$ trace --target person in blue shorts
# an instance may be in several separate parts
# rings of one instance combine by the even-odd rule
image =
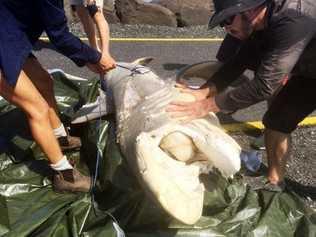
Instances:
[[[99,74],[104,74],[109,70],[113,68],[113,64],[109,67],[107,63],[99,52],[83,43],[79,39],[69,32],[66,19],[62,0],[1,0],[0,5],[0,95],[9,102],[22,109],[26,114],[32,135],[34,139],[38,144],[46,155],[54,172],[53,185],[54,190],[60,192],[68,191],[73,192],[89,192],[91,185],[91,178],[83,175],[69,163],[66,157],[62,154],[61,145],[66,145],[68,144],[59,144],[57,138],[64,138],[68,136],[58,116],[56,102],[54,96],[52,79],[48,73],[41,65],[32,53],[33,46],[38,40],[42,33],[45,31],[51,42],[57,49],[61,53],[72,60],[75,64],[81,67],[86,66],[92,71]],[[65,142],[66,139],[61,139],[61,143]]]

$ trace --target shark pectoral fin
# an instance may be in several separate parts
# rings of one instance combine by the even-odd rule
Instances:
[[[100,95],[97,98],[95,102],[83,105],[74,115],[71,123],[74,124],[82,123],[96,119],[108,114],[110,114],[112,111],[110,104],[108,103],[106,95],[104,91],[100,90],[99,91]]]

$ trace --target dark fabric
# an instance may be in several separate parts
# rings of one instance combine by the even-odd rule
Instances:
[[[63,8],[63,1],[59,0],[0,0],[0,20],[1,24],[0,31],[0,68],[9,84],[15,85],[17,78],[26,59],[30,53],[35,43],[43,32],[46,32],[50,40],[59,52],[71,59],[79,66],[83,66],[88,62],[94,63],[98,62],[101,56],[100,53],[80,41],[80,39],[71,34],[67,26],[67,22]]]
[[[223,21],[228,18],[232,16],[247,10],[258,6],[262,4],[268,0],[213,0],[215,11],[214,15],[211,18],[209,22],[209,29],[213,28],[218,25]]]
[[[115,218],[127,237],[192,237],[199,236],[210,237],[214,236],[237,237],[250,236],[254,237],[273,236],[314,237],[316,232],[316,215],[314,210],[305,205],[299,196],[294,192],[287,190],[281,194],[262,190],[253,191],[238,175],[233,179],[225,179],[216,171],[201,175],[201,181],[205,186],[205,192],[202,218],[194,225],[185,225],[172,218],[146,194],[128,165],[126,157],[121,156],[119,147],[116,142],[115,121],[112,116],[106,116],[101,119],[72,127],[72,131],[82,138],[82,147],[80,152],[68,152],[67,157],[75,162],[78,169],[87,174],[87,167],[94,175],[97,152],[100,152],[99,174],[93,200],[91,194],[74,194],[68,193],[60,194],[53,192],[50,179],[51,171],[43,154],[40,149],[33,141],[27,128],[26,119],[22,112],[0,98],[0,236],[15,237],[27,236],[44,237],[118,237],[117,229],[113,222]],[[54,87],[64,122],[69,121],[79,102],[93,102],[97,98],[99,85],[98,80],[91,79],[87,82],[70,81],[62,73],[54,72]]]
[[[316,109],[316,93],[315,95],[316,82],[315,78],[308,78],[292,77],[289,81],[282,89],[278,94],[273,100],[268,110],[264,116],[263,121],[265,127],[271,129],[285,133],[290,133],[296,129],[298,124],[307,116],[311,113]]]
[[[98,12],[98,8],[95,3],[94,1],[94,3],[86,6],[86,8],[88,11],[90,16],[93,17],[94,17],[94,15]],[[72,10],[75,11],[76,11],[76,6],[78,5],[71,5]]]
[[[94,16],[98,11],[98,7],[94,4],[90,5],[86,5],[88,6],[86,7],[88,11],[90,16],[93,17],[94,17]]]
[[[224,112],[233,112],[239,109],[244,108],[261,101],[269,99],[282,85],[282,80],[291,73],[298,74],[304,77],[314,78],[316,69],[315,65],[316,59],[316,40],[314,39],[316,31],[316,3],[309,1],[286,0],[284,1],[273,1],[268,13],[267,25],[263,31],[254,33],[248,40],[243,43],[243,47],[251,53],[255,52],[251,44],[258,44],[259,51],[254,62],[258,65],[254,79],[243,83],[232,90],[226,91],[216,96],[215,100],[220,109]],[[229,82],[235,80],[231,78],[236,76],[236,71],[240,72],[246,68],[244,64],[247,64],[247,57],[241,49],[233,60],[238,63],[234,65],[230,62],[224,65],[221,71],[225,74],[224,78],[217,74],[213,75],[218,78],[222,78]],[[222,82],[218,79],[215,84],[223,90]],[[227,82],[223,84],[227,87]],[[306,67],[307,63],[310,67]]]
[[[242,43],[239,39],[235,38],[229,34],[227,34],[224,39],[216,55],[217,60],[223,63],[227,62],[228,60],[237,55]]]
[[[262,55],[262,50],[264,43],[262,40],[257,39],[253,40],[252,38],[245,42],[243,42],[235,38],[227,34],[218,52],[216,58],[225,65],[218,70],[207,83],[208,84],[214,83],[218,91],[222,91],[234,81],[240,78],[240,77],[244,72],[247,69],[254,71],[256,71],[260,64],[260,55]],[[218,100],[218,96],[214,99]],[[260,34],[261,32],[256,33]]]

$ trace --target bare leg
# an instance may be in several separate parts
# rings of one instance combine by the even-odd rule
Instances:
[[[49,118],[52,128],[55,129],[61,126],[61,122],[58,116],[58,110],[57,105],[54,94],[53,84],[53,80],[49,73],[43,68],[36,58],[28,58],[25,63],[23,69],[28,78],[30,79],[42,96],[48,104],[49,108],[48,112],[49,114]]]
[[[277,184],[283,181],[284,179],[286,163],[290,153],[291,143],[290,134],[288,134],[269,129],[266,129],[264,135],[265,133],[265,141],[267,153],[268,163],[268,180],[273,184]]]
[[[94,48],[99,51],[100,51],[98,44],[98,41],[96,32],[95,25],[88,12],[85,7],[80,5],[76,5],[76,11],[79,18],[83,26],[84,30],[87,35],[89,42],[90,46]]]
[[[6,100],[20,108],[26,113],[30,128],[32,134],[34,139],[38,144],[46,155],[48,159],[51,163],[57,163],[63,156],[57,141],[54,135],[50,120],[49,113],[49,105],[33,84],[23,68],[18,78],[17,83],[15,87],[10,86],[5,80],[3,75],[0,72],[0,95],[4,97]],[[35,65],[33,67],[40,69]]]

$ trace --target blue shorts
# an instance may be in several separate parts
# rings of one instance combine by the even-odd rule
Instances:
[[[0,31],[0,70],[1,70],[5,80],[12,86],[15,86],[17,80],[25,61],[30,54],[32,50],[32,44],[29,39],[27,34],[24,30],[23,23],[19,22],[9,10],[4,6],[0,3],[0,20],[1,24]]]

